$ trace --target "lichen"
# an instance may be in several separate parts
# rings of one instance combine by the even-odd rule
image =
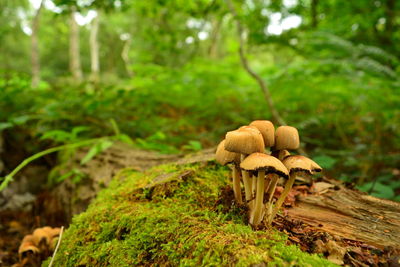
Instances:
[[[119,173],[113,180],[108,188],[102,191],[86,212],[74,217],[72,223],[63,236],[60,248],[55,257],[55,266],[130,266],[134,265],[147,266],[246,266],[263,263],[270,265],[287,266],[291,265],[302,266],[328,266],[332,264],[318,255],[307,254],[294,245],[286,245],[286,236],[275,230],[254,231],[246,223],[245,212],[237,207],[225,207],[219,200],[219,195],[228,182],[229,171],[212,163],[177,166],[172,164],[156,167],[144,173],[137,172],[127,169]],[[49,260],[43,264],[48,265]]]

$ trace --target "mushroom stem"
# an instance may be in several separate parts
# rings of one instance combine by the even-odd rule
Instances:
[[[233,188],[235,199],[238,204],[243,204],[241,191],[240,180],[240,170],[238,166],[233,166],[232,171],[233,184]]]
[[[268,179],[268,181],[267,180],[264,187],[264,191],[266,194],[271,183],[271,179]],[[267,177],[268,178],[268,174]]]
[[[277,183],[279,179],[279,176],[276,174],[270,173],[272,174],[268,174],[271,176],[268,187],[266,191],[267,202],[265,206],[266,206],[266,210],[268,218],[272,211],[272,201],[273,197],[276,187]]]
[[[291,172],[288,180],[285,185],[284,190],[281,195],[278,199],[272,212],[269,216],[268,221],[269,224],[271,224],[273,219],[284,202],[284,201],[289,193],[295,181],[295,179],[297,175],[295,172]]]
[[[254,208],[252,216],[249,222],[255,226],[261,223],[262,219],[263,209],[264,186],[265,176],[265,171],[260,170],[259,172],[258,170],[258,177],[253,179],[257,179],[257,186],[256,191],[257,189]]]
[[[273,197],[276,186],[279,179],[279,176],[276,174],[269,174],[272,176],[269,185],[267,193],[268,199],[268,203],[270,203]]]
[[[250,174],[248,171],[242,170],[242,174],[243,182],[245,190],[245,196],[246,202],[250,208],[251,210],[252,204],[252,195],[251,191],[252,185],[251,181]],[[243,161],[246,155],[245,154],[241,154],[241,161]]]
[[[252,182],[252,199],[254,200],[256,196],[257,184],[257,177],[252,176],[254,177],[251,178]]]

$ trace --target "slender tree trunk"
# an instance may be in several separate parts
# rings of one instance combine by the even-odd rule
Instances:
[[[396,13],[395,8],[396,10],[396,0],[386,0],[385,11],[386,24],[385,25],[384,43],[388,45],[392,45],[392,40],[395,27],[395,23]]]
[[[93,19],[90,32],[90,42],[91,62],[91,81],[97,84],[99,80],[99,73],[100,69],[99,60],[99,46],[98,39],[99,19],[99,12],[97,12],[97,16]]]
[[[74,16],[76,11],[76,7],[72,7],[70,17],[70,46],[69,50],[70,62],[70,71],[73,77],[76,82],[81,82],[82,80],[82,72],[80,58],[79,37],[79,26],[76,21]]]
[[[40,81],[40,63],[38,41],[38,35],[40,16],[42,10],[44,5],[44,0],[42,0],[39,7],[36,12],[32,22],[31,46],[31,58],[32,78],[31,83],[32,87],[37,87]]]
[[[125,69],[129,77],[133,77],[134,74],[130,67],[131,63],[129,56],[129,52],[131,43],[131,37],[129,36],[124,42],[123,48],[121,53],[121,57],[124,62]]]
[[[222,22],[222,18],[220,19],[216,18],[212,20],[212,28],[210,42],[210,46],[208,50],[208,53],[210,57],[214,58],[218,58],[218,46],[220,35],[220,31]]]
[[[311,24],[312,28],[316,28],[318,25],[318,13],[317,9],[319,1],[320,0],[312,0],[311,3]]]

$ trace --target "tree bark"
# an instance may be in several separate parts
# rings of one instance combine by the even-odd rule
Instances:
[[[395,10],[396,6],[396,1],[394,0],[388,0],[386,1],[385,10],[385,18],[386,18],[384,42],[387,45],[392,45],[393,41],[392,43],[393,34],[395,27],[395,22],[396,14]]]
[[[210,40],[210,45],[208,51],[209,56],[213,58],[218,58],[218,46],[220,37],[220,33],[222,21],[223,18],[219,19],[220,18],[214,18],[212,21],[212,28]]]
[[[317,28],[318,24],[318,14],[317,9],[319,1],[320,0],[312,0],[311,3],[311,24],[312,28]]]
[[[91,63],[91,76],[90,78],[93,83],[97,84],[99,80],[100,65],[99,64],[99,47],[98,38],[99,20],[99,16],[100,16],[99,12],[97,12],[97,16],[93,19],[90,32],[90,43]]]
[[[131,43],[131,37],[129,36],[124,42],[123,48],[121,53],[121,57],[124,62],[125,69],[129,77],[133,77],[134,74],[130,67],[131,63],[129,56],[129,52]]]
[[[349,189],[343,186],[339,181],[329,179],[328,188],[320,192],[316,192],[310,195],[302,196],[298,197],[293,208],[287,209],[286,213],[289,220],[300,221],[309,225],[316,230],[328,233],[341,239],[358,241],[380,249],[391,246],[396,248],[400,248],[400,203],[377,198],[358,191]],[[329,183],[332,183],[330,187]]]
[[[36,12],[32,22],[31,46],[31,58],[32,78],[31,83],[32,87],[37,87],[40,81],[40,59],[38,43],[39,43],[38,39],[38,35],[40,16],[42,10],[44,5],[44,0],[42,0],[39,7]]]
[[[76,7],[72,7],[71,9],[70,20],[70,47],[69,51],[70,63],[70,71],[73,77],[76,82],[81,82],[82,80],[82,72],[80,58],[79,36],[79,26],[76,21],[75,18]]]

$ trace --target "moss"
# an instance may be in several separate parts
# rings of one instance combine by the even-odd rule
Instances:
[[[177,266],[227,266],[231,265],[244,266],[262,263],[281,266],[290,265],[313,266],[328,266],[332,264],[319,256],[305,253],[295,246],[286,246],[286,236],[274,230],[266,231],[254,231],[247,225],[243,210],[236,207],[227,207],[218,200],[218,196],[227,183],[229,172],[209,162],[209,165],[199,164],[182,166],[166,165],[154,168],[144,174],[126,170],[116,176],[108,188],[102,191],[86,212],[74,217],[72,224],[64,234],[60,248],[55,258],[55,266],[130,266],[134,265]]]

